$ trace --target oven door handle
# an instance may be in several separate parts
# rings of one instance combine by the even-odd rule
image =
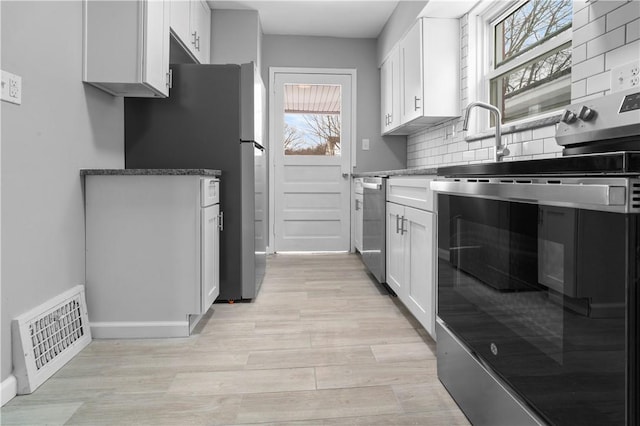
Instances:
[[[536,203],[597,210],[601,208],[612,210],[624,211],[626,204],[626,186],[622,185],[618,186],[604,183],[598,184],[583,184],[515,183],[472,182],[435,180],[431,182],[431,189],[436,192],[454,195],[459,195],[510,201]]]

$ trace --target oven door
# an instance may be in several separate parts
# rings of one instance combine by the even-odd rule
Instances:
[[[639,216],[628,195],[633,191],[633,181],[625,179],[543,180],[490,179],[445,179],[431,185],[438,195],[438,316],[445,325],[472,353],[550,424],[583,425],[634,424],[637,419],[637,338],[638,230]]]

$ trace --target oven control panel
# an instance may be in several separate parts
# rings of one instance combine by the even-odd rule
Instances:
[[[600,141],[632,136],[640,137],[640,90],[636,88],[570,105],[564,112],[556,131],[556,139],[558,144],[565,145],[596,143]]]
[[[640,109],[640,92],[634,93],[628,95],[624,97],[622,104],[620,108],[619,113],[623,113],[631,111]]]

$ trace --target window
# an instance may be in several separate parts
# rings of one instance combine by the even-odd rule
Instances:
[[[519,2],[488,22],[490,34],[490,48],[488,72],[485,77],[489,92],[488,100],[502,111],[502,124],[560,109],[571,102],[571,42],[572,2],[568,0],[530,0]],[[496,125],[492,116],[491,126]]]
[[[304,84],[284,84],[284,147],[285,155],[306,155],[341,156],[341,113],[340,109],[341,101],[341,85]]]

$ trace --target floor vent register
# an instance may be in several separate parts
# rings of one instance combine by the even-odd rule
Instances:
[[[69,290],[14,319],[12,323],[13,354],[14,374],[17,380],[17,394],[30,394],[91,342],[91,336],[85,299],[84,286],[80,285]]]

